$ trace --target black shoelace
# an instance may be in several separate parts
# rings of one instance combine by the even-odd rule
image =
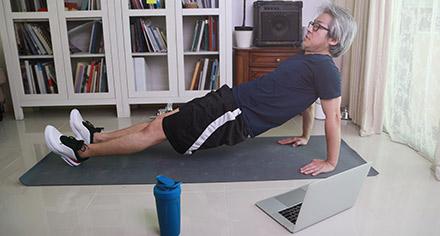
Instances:
[[[101,127],[94,127],[94,126],[91,122],[87,121],[84,121],[82,122],[85,127],[89,130],[90,134],[90,143],[93,143],[94,137],[94,133],[98,132],[98,133],[102,131],[105,128]]]
[[[60,137],[60,142],[73,150],[76,158],[79,162],[82,162],[88,159],[89,158],[83,158],[79,156],[78,151],[84,151],[86,147],[83,140],[78,140],[76,139],[72,136],[64,136],[64,135]]]

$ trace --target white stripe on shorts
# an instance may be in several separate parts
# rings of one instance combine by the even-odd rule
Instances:
[[[209,137],[219,128],[227,122],[230,121],[235,120],[237,116],[241,115],[241,110],[238,108],[233,111],[229,111],[224,114],[209,124],[199,137],[193,144],[185,153],[186,154],[192,154],[193,151],[198,150]]]

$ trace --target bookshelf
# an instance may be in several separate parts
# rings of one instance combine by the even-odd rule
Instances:
[[[118,117],[126,117],[130,115],[130,104],[150,104],[181,103],[203,95],[224,84],[232,85],[232,21],[229,10],[233,1],[211,0],[192,1],[200,3],[217,2],[217,5],[200,8],[186,8],[182,6],[182,0],[158,0],[159,5],[140,5],[140,1],[129,0],[0,0],[0,33],[5,53],[14,111],[16,119],[24,119],[23,107],[57,106],[115,105]],[[204,22],[203,30],[212,36],[194,37],[197,33],[197,22]],[[200,80],[204,74],[204,80],[194,81],[195,73]],[[197,63],[200,71],[195,71]],[[25,2],[25,7],[19,5]],[[199,33],[203,26],[199,26]]]
[[[230,18],[227,17],[227,9],[232,1],[211,1],[218,3],[214,6],[202,8],[184,8],[181,0],[165,0],[165,7],[161,9],[130,9],[129,4],[130,0],[124,0],[121,5],[124,31],[125,68],[127,72],[128,104],[165,103],[179,103],[186,102],[196,97],[203,96],[211,90],[208,85],[205,89],[190,89],[195,67],[198,61],[209,58],[211,65],[216,59],[218,64],[217,81],[214,89],[223,84],[232,85],[232,64],[228,74],[226,62],[229,55],[232,60],[232,37],[227,32],[227,26],[231,25]],[[133,35],[130,31],[130,22],[137,17],[147,19],[166,31],[167,51],[163,53],[139,52],[133,52],[132,48],[133,42]],[[217,49],[209,51],[201,49],[196,51],[191,50],[197,21],[205,20],[209,18],[214,18],[216,23],[217,41]],[[138,86],[139,77],[147,81],[146,86]],[[205,80],[209,81],[211,74],[206,73]],[[146,64],[146,69],[142,68],[143,60]],[[151,82],[155,87],[147,84]],[[138,76],[146,73],[146,76]]]

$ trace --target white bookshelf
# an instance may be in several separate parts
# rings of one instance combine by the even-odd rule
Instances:
[[[64,0],[47,0],[47,12],[24,12],[12,11],[11,2],[16,0],[2,0],[0,4],[0,33],[6,58],[6,62],[14,110],[16,119],[24,119],[23,107],[103,105],[115,105],[118,117],[126,117],[130,115],[130,104],[152,104],[181,103],[206,94],[210,90],[189,90],[188,88],[196,61],[206,57],[219,59],[219,85],[227,84],[232,86],[232,33],[230,12],[232,0],[219,0],[219,8],[182,9],[181,0],[165,0],[165,9],[129,9],[129,0],[101,0],[101,9],[93,10],[67,11],[64,7]],[[15,23],[44,22],[50,32],[53,55],[20,55],[15,32]],[[25,60],[34,61],[53,61],[54,65],[58,90],[56,94],[30,94],[26,93],[20,66]],[[131,42],[130,21],[137,18],[147,19],[163,30],[166,36],[167,52],[133,52]],[[103,52],[95,53],[84,52],[80,53],[73,53],[69,48],[69,30],[73,25],[90,21],[102,21],[103,42],[104,48]],[[77,61],[105,60],[108,90],[104,91],[86,93],[75,91],[75,74]],[[195,20],[210,16],[216,18],[218,23],[218,51],[202,51],[194,52],[189,50],[193,34]],[[146,78],[149,84],[145,90],[136,89],[133,58],[144,58],[148,65],[149,72]]]
[[[178,64],[183,66],[178,67],[179,81],[179,100],[186,101],[196,97],[202,96],[209,92],[209,90],[189,90],[195,65],[198,60],[205,58],[216,59],[219,61],[219,86],[226,84],[232,87],[232,77],[228,76],[227,69],[227,64],[232,62],[232,57],[227,60],[228,52],[228,48],[232,48],[232,43],[228,41],[231,36],[230,31],[232,30],[227,27],[231,25],[231,17],[228,17],[227,13],[227,9],[230,9],[230,5],[233,1],[224,1],[218,0],[218,8],[182,8],[182,4],[178,4],[176,8],[176,22],[177,32],[176,37],[178,52]],[[192,38],[194,33],[195,22],[201,19],[205,19],[208,17],[215,17],[218,30],[218,50],[214,51],[191,51]]]
[[[175,22],[175,5],[172,0],[165,1],[165,8],[161,9],[129,9],[129,0],[123,0],[119,3],[122,17],[123,33],[124,38],[122,47],[124,50],[125,58],[127,98],[128,104],[166,103],[174,101],[173,98],[177,96],[177,84],[173,81],[178,77],[175,69],[177,66],[176,61]],[[132,47],[132,35],[130,26],[130,22],[138,21],[140,19],[151,22],[151,25],[159,27],[162,32],[166,35],[167,52],[133,52]],[[143,78],[146,88],[145,90],[141,90],[136,86],[134,64],[135,59],[145,60],[148,67],[146,78]]]
[[[111,47],[110,26],[114,22],[109,20],[108,12],[112,10],[108,6],[109,1],[99,0],[101,9],[91,10],[87,10],[69,11],[64,9],[64,1],[58,1],[57,10],[59,21],[62,49],[64,53],[64,76],[66,80],[67,92],[69,99],[79,101],[77,102],[95,100],[96,103],[109,104],[116,104],[116,99],[114,90],[115,84],[113,73],[112,52]],[[103,52],[98,52],[94,53],[88,52],[72,52],[69,48],[69,41],[73,40],[68,32],[70,29],[86,24],[91,24],[94,22],[99,22],[96,27],[102,27],[102,34]],[[80,92],[75,91],[76,73],[78,63],[92,64],[93,62],[98,63],[104,62],[105,68],[101,71],[107,75],[102,77],[102,80],[106,80],[107,88],[101,91]]]
[[[233,31],[227,26],[231,25],[230,18],[227,17],[227,9],[232,1],[219,0],[219,8],[208,8],[186,9],[182,8],[181,0],[165,0],[166,9],[156,9],[132,10],[128,9],[128,0],[124,0],[121,5],[124,33],[125,66],[127,78],[127,89],[128,104],[166,103],[181,103],[186,102],[196,97],[202,96],[209,92],[209,90],[188,90],[188,85],[191,81],[192,74],[197,60],[204,57],[217,58],[220,62],[220,85],[227,84],[232,86],[232,66],[230,74],[228,73],[227,60],[230,64],[232,60],[232,53],[229,53],[228,47],[232,51],[232,35],[226,31]],[[154,53],[133,53],[131,49],[131,40],[129,23],[130,19],[136,17],[144,17],[148,19],[161,17],[166,23],[161,26],[166,28],[168,50],[166,54]],[[188,45],[191,41],[193,36],[195,20],[210,16],[215,16],[218,20],[218,34],[219,50],[215,51],[203,51],[195,52],[189,51]],[[133,63],[133,57],[144,57],[151,69],[150,62],[157,67],[168,68],[168,69],[152,71],[149,76],[152,80],[161,81],[160,83],[169,85],[163,90],[156,90],[136,91],[135,74]]]

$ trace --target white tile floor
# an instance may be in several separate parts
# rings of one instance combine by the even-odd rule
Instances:
[[[143,235],[158,235],[158,225],[151,185],[101,186],[26,187],[17,182],[20,176],[48,153],[44,141],[42,132],[46,124],[53,124],[63,132],[71,134],[67,118],[69,113],[68,109],[53,108],[26,111],[24,121],[13,121],[10,116],[0,123],[0,235]],[[430,171],[430,163],[405,146],[391,142],[385,134],[368,137],[359,137],[357,128],[351,124],[344,124],[342,128],[344,140],[366,159],[374,162],[374,167],[381,173],[377,176],[367,178],[356,204],[353,208],[297,233],[298,236],[313,235],[347,235],[351,236],[362,235],[369,236],[388,235],[440,235],[440,183],[435,181]],[[200,184],[184,184],[182,196],[182,235],[265,235],[292,235],[255,207],[254,202],[273,195],[281,193],[309,182],[309,180]],[[109,130],[123,127],[147,119],[153,113],[141,109],[133,111],[132,117],[117,119],[113,108],[81,108],[85,118]],[[296,118],[284,125],[265,134],[277,136],[298,134],[302,119]],[[318,121],[315,125],[313,134],[323,134],[323,123]]]

